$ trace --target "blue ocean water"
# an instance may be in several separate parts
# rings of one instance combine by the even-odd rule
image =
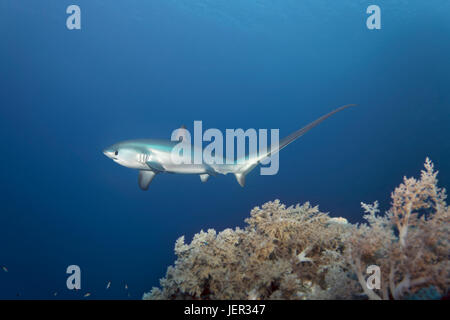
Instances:
[[[130,1],[80,0],[23,1],[1,0],[0,5],[0,144],[2,152],[0,170],[0,266],[7,266],[8,272],[0,271],[0,299],[54,299],[77,299],[90,292],[90,299],[137,299],[156,285],[174,259],[173,248],[175,240],[183,234],[189,239],[201,229],[241,226],[253,207],[278,198],[288,205],[309,201],[331,215],[345,217],[352,222],[361,221],[360,202],[379,200],[384,209],[389,207],[389,194],[404,176],[418,175],[426,156],[435,162],[442,186],[450,186],[450,19],[450,2],[446,0],[362,1],[287,0],[283,1],[169,0]],[[102,149],[120,140],[139,138],[170,138],[171,131],[183,124],[192,130],[193,120],[202,120],[204,128],[279,128],[282,137],[337,107],[354,102],[358,107],[341,112],[280,152],[280,172],[274,176],[259,176],[257,169],[248,176],[245,188],[241,188],[232,176],[216,176],[203,185],[197,175],[158,175],[146,193],[137,187],[137,172],[118,166],[102,154]],[[82,289],[76,293],[66,289],[66,267],[73,264],[80,265],[82,272]],[[82,14],[82,30],[66,29],[66,8],[71,4],[79,4]],[[371,4],[378,4],[382,11],[382,29],[368,31],[366,8]],[[104,289],[109,280],[112,288]]]

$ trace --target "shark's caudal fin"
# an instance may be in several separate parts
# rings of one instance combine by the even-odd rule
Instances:
[[[274,150],[271,150],[265,157],[275,153],[277,152],[306,133],[307,132],[325,120],[336,113],[345,109],[352,106],[357,106],[354,104],[349,104],[338,108],[326,114],[321,117],[310,123],[304,127],[292,133],[286,137],[281,140],[280,141],[278,149]]]
[[[253,169],[264,159],[278,152],[289,144],[291,143],[322,122],[328,118],[336,113],[345,109],[352,106],[357,106],[354,104],[349,104],[338,108],[326,114],[321,117],[310,123],[304,127],[292,133],[284,138],[280,140],[278,147],[273,149],[269,148],[268,152],[252,159],[249,160],[243,171],[235,174],[235,176],[239,184],[243,187],[245,183],[245,175],[249,173]]]

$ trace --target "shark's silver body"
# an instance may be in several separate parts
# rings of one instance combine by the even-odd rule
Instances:
[[[105,149],[103,153],[117,163],[123,166],[134,169],[139,170],[139,185],[141,189],[147,190],[150,183],[156,174],[161,173],[195,174],[200,175],[201,182],[206,182],[210,176],[221,174],[225,175],[230,173],[234,174],[239,184],[244,187],[245,181],[245,175],[258,165],[263,159],[277,152],[332,115],[352,105],[346,105],[335,110],[323,116],[281,140],[278,147],[274,150],[268,149],[267,154],[254,155],[250,155],[246,157],[245,161],[238,161],[233,164],[226,164],[225,158],[222,164],[211,164],[203,163],[199,164],[179,163],[179,161],[173,161],[172,152],[173,148],[180,143],[177,141],[150,139],[144,139],[130,140],[117,143]],[[204,152],[191,145],[192,155]]]

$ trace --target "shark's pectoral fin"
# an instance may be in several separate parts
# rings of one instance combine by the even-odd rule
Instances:
[[[165,169],[159,162],[150,160],[146,162],[147,166],[152,170],[157,171],[165,171]]]
[[[207,181],[209,179],[210,175],[208,174],[200,174],[201,183],[202,181],[203,183]]]
[[[242,187],[246,186],[245,185],[245,173],[235,173],[235,176],[237,181],[240,185]]]
[[[138,179],[139,187],[143,190],[147,190],[149,185],[153,179],[156,174],[154,171],[150,171],[143,170],[139,171],[139,175]]]

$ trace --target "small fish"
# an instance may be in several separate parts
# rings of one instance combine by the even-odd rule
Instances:
[[[8,272],[8,270],[6,266],[2,266],[2,268],[4,272]]]
[[[56,292],[54,292],[54,296],[57,296],[58,293]]]
[[[106,289],[109,289],[111,285],[111,281],[110,280],[107,284]]]
[[[88,297],[92,294],[88,292],[88,293],[85,294],[84,297]]]
[[[125,290],[128,290],[128,286],[129,285],[125,284]]]

